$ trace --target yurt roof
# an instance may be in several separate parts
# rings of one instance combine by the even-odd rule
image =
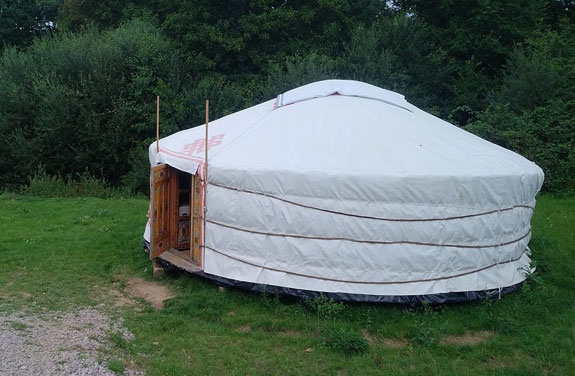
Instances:
[[[334,190],[332,199],[341,194],[358,195],[376,201],[380,200],[404,202],[448,202],[459,205],[468,204],[469,196],[484,208],[489,201],[502,204],[526,201],[538,191],[543,177],[540,168],[522,156],[480,138],[421,110],[407,102],[402,95],[361,82],[342,80],[326,80],[306,85],[281,94],[275,99],[219,119],[209,124],[209,164],[212,178],[227,185],[236,185],[241,178],[245,188],[323,198],[328,184],[347,185],[359,179],[364,183],[361,189]],[[176,168],[194,173],[204,157],[203,147],[205,130],[204,125],[182,131],[160,140],[160,153],[156,156],[154,143],[150,148],[151,163],[167,163]],[[485,190],[482,181],[486,178],[490,179],[489,189]],[[541,179],[524,179],[537,174]],[[383,187],[396,187],[392,191]],[[272,176],[284,176],[280,180]],[[514,180],[521,184],[509,184]]]

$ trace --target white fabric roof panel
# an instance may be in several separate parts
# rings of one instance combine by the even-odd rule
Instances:
[[[538,166],[517,154],[486,141],[420,110],[395,93],[355,81],[330,80],[315,83],[287,92],[273,100],[212,122],[209,128],[209,162],[205,272],[234,280],[308,290],[377,295],[416,295],[492,289],[509,286],[522,281],[529,266],[528,243],[530,236],[529,226],[536,195],[543,183],[543,172]],[[176,168],[193,173],[204,159],[203,147],[197,147],[203,140],[205,129],[201,126],[180,132],[160,140],[161,151],[156,155],[154,143],[150,148],[150,163],[167,163]]]

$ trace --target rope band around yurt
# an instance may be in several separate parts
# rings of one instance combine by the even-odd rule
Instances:
[[[332,241],[336,240],[353,242],[358,243],[387,245],[402,244],[455,248],[464,248],[469,249],[488,248],[499,247],[517,243],[530,235],[532,229],[528,229],[527,233],[516,239],[496,244],[488,245],[469,245],[449,244],[445,244],[411,241],[406,240],[396,241],[363,240],[341,237],[325,237],[305,235],[277,233],[260,231],[244,228],[211,220],[207,220],[207,222],[218,226],[249,233],[268,236],[279,237],[284,237],[304,239],[315,240],[325,240]]]
[[[324,212],[334,214],[358,218],[394,222],[421,222],[442,221],[462,219],[475,217],[513,210],[517,208],[524,208],[534,210],[533,206],[520,204],[505,208],[491,210],[479,213],[456,216],[437,218],[410,219],[396,218],[389,218],[373,216],[369,216],[343,212],[322,208],[304,204],[269,194],[261,192],[246,190],[231,187],[211,182],[210,185],[224,189],[245,193],[259,195],[284,202],[293,205],[305,208]]]
[[[519,257],[502,262],[497,262],[487,266],[472,270],[448,276],[423,279],[419,279],[406,281],[361,281],[330,278],[305,274],[281,269],[263,265],[249,261],[233,256],[209,246],[204,247],[216,253],[242,263],[264,269],[302,277],[328,281],[355,284],[391,285],[392,284],[404,284],[436,281],[450,279],[464,276],[480,272],[493,267],[517,261],[521,258],[526,251],[523,251]]]

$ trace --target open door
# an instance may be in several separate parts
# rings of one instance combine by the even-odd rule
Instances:
[[[150,258],[154,259],[170,248],[170,221],[171,217],[170,202],[170,180],[171,168],[165,164],[152,167],[151,205],[151,245]]]
[[[192,240],[190,246],[190,253],[192,261],[199,266],[202,267],[202,215],[203,217],[202,208],[202,190],[201,181],[198,175],[192,175],[191,183],[192,191],[191,189],[192,215],[191,219],[192,223]]]

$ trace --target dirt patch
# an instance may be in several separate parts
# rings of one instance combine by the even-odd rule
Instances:
[[[141,278],[131,278],[127,283],[127,290],[132,296],[144,299],[146,301],[151,304],[154,308],[159,309],[163,308],[164,301],[173,297],[175,297],[168,288],[156,282],[148,281]]]
[[[105,291],[108,297],[112,299],[112,303],[113,307],[118,308],[129,306],[137,306],[138,302],[132,298],[125,295],[121,292],[115,289],[111,288],[107,288]]]
[[[469,346],[473,346],[486,341],[494,335],[494,333],[490,331],[481,331],[477,332],[467,332],[460,336],[448,336],[443,338],[440,342],[441,345],[448,345]]]
[[[113,287],[98,285],[94,285],[91,290],[91,293],[94,300],[106,306],[116,308],[131,307],[141,312],[141,304],[134,298],[128,295],[128,292],[120,290],[119,284],[115,283]]]
[[[374,343],[375,342],[373,338],[370,334],[366,329],[362,329],[362,335],[364,339],[368,342],[371,347]]]
[[[405,339],[404,339],[385,338],[383,341],[384,346],[390,348],[404,348],[408,346],[409,342]]]
[[[385,347],[390,348],[406,348],[409,344],[408,340],[404,339],[386,338],[381,339],[374,336],[365,329],[362,329],[362,336],[369,344],[371,347],[375,344],[381,344]]]
[[[251,327],[248,325],[244,326],[242,326],[237,329],[236,328],[236,332],[243,333],[249,333],[251,331]]]
[[[305,334],[301,331],[295,330],[284,330],[286,331],[282,331],[278,332],[279,335],[285,337],[295,338],[303,336]]]

